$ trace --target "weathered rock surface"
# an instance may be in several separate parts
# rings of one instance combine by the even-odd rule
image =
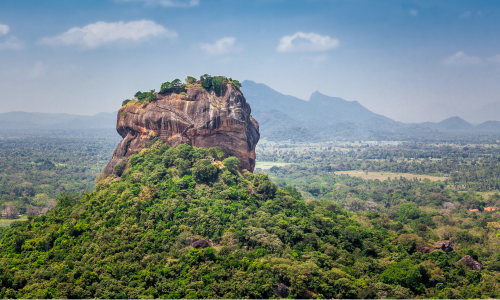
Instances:
[[[453,251],[453,247],[452,243],[448,240],[442,240],[444,241],[439,241],[434,244],[432,248],[423,246],[419,246],[414,250],[423,254],[431,253],[430,252],[438,250],[442,250],[447,253]]]
[[[198,238],[194,238],[189,241],[189,242],[192,247],[197,249],[202,248],[206,248],[211,246],[210,243],[205,240]]]
[[[440,249],[447,253],[453,251],[453,247],[450,241],[448,240],[442,240],[444,241],[440,241],[436,243],[435,242],[433,249],[430,251],[438,250]]]
[[[183,136],[183,142],[193,146],[207,148],[216,146],[221,148],[227,156],[235,156],[241,161],[241,168],[253,172],[255,165],[255,147],[260,137],[258,122],[250,116],[251,109],[242,93],[234,86],[228,83],[220,92],[209,92],[202,88],[186,88],[186,94],[169,93],[165,94],[157,94],[159,108],[155,102],[149,103],[128,103],[118,111],[116,129],[123,139],[118,145],[114,152],[113,157],[104,170],[106,176],[113,173],[113,167],[127,157],[140,152],[144,147],[151,137],[158,136],[166,143],[175,147],[181,143],[181,134],[190,124],[185,117],[192,121],[193,125]],[[173,108],[178,114],[160,107]]]
[[[274,291],[277,296],[283,298],[287,298],[290,293],[290,288],[284,284],[282,282],[275,287]]]
[[[480,271],[483,269],[483,265],[477,261],[472,258],[471,256],[467,255],[466,255],[460,259],[457,263],[462,262],[460,261],[465,261],[467,268],[468,266],[471,270]]]

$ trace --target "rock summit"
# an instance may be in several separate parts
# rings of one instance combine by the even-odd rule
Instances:
[[[139,153],[151,139],[158,138],[165,143],[175,147],[182,143],[204,148],[213,147],[220,147],[227,156],[235,156],[240,160],[241,168],[253,172],[255,165],[255,148],[260,137],[258,122],[251,117],[251,108],[239,88],[228,82],[216,91],[204,88],[199,84],[192,84],[183,86],[184,92],[150,93],[156,98],[147,102],[142,102],[133,100],[126,103],[118,110],[116,129],[123,139],[118,145],[114,152],[113,157],[104,170],[106,176],[113,173],[113,167],[131,155]]]

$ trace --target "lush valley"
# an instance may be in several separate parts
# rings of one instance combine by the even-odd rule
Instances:
[[[123,139],[112,153],[119,139],[112,130],[84,130],[56,130],[50,128],[72,120],[73,116],[39,117],[40,129],[27,131],[19,128],[3,131],[0,142],[0,197],[4,219],[0,220],[0,230],[0,298],[343,298],[500,298],[500,209],[500,148],[495,131],[477,134],[477,128],[456,117],[426,126],[402,124],[372,113],[358,103],[314,93],[309,103],[263,88],[271,102],[256,103],[252,116],[238,81],[219,76],[203,75],[199,81],[189,76],[184,85],[178,80],[163,83],[159,92],[137,92],[133,100],[125,100],[118,114],[117,130]],[[336,107],[340,110],[328,121],[317,110],[330,111]],[[221,146],[197,148],[185,143]],[[256,90],[248,92],[250,98],[262,95]],[[298,119],[297,108],[309,117]],[[261,134],[264,138],[255,149]]]
[[[121,176],[100,181],[94,191],[81,197],[63,196],[48,214],[35,217],[26,222],[14,222],[9,229],[4,229],[1,236],[1,298],[36,298],[134,298],[151,297],[174,298],[267,298],[279,296],[345,298],[374,298],[382,296],[400,298],[423,297],[454,298],[497,297],[500,263],[497,250],[498,213],[467,213],[464,209],[479,201],[482,206],[493,204],[499,198],[493,195],[485,202],[473,191],[463,193],[450,190],[449,186],[440,182],[396,180],[388,181],[366,181],[351,177],[331,175],[335,189],[312,201],[303,198],[293,186],[279,187],[268,180],[267,175],[238,172],[238,159],[225,157],[217,148],[199,149],[184,145],[173,148],[156,140],[139,154],[131,156]],[[454,250],[448,253],[438,250],[429,252],[435,242],[443,239],[452,241]],[[472,270],[462,258],[466,255],[481,262],[485,270]],[[279,178],[287,167],[270,170],[272,178]]]
[[[118,141],[118,135],[112,131],[104,130],[80,131],[56,131],[52,130],[42,131],[17,131],[4,131],[0,133],[2,137],[0,141],[0,205],[4,217],[15,219],[20,214],[24,216],[44,213],[54,205],[57,197],[64,193],[75,194],[81,194],[85,191],[92,191],[95,184],[95,178],[101,173]]]

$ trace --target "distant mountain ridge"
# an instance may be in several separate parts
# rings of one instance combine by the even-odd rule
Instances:
[[[474,125],[457,116],[448,118],[440,122],[429,122],[419,123],[418,125],[422,127],[426,127],[437,130],[443,132],[460,132],[464,133],[466,132],[489,133],[500,133],[500,121],[487,121],[478,125]]]
[[[424,127],[426,127],[439,130],[440,131],[450,132],[451,131],[455,132],[464,131],[473,131],[476,129],[475,126],[457,116],[456,116],[444,120],[438,123],[430,122],[419,123],[418,125]]]
[[[248,80],[242,81],[242,89],[247,100],[250,104],[253,111],[266,111],[277,110],[300,122],[318,125],[331,124],[342,122],[360,123],[377,120],[391,123],[395,123],[395,121],[384,116],[374,113],[367,109],[356,101],[347,101],[341,98],[326,96],[317,91],[311,94],[309,102],[292,96],[282,94],[263,84]]]
[[[371,111],[356,101],[348,101],[338,97],[331,97],[316,91],[312,93],[308,101],[280,93],[266,85],[248,80],[244,80],[241,89],[250,105],[252,110],[252,115],[259,123],[262,136],[277,140],[291,140],[302,141],[323,139],[362,140],[404,139],[418,136],[423,137],[442,134],[500,134],[500,121],[494,120],[493,117],[500,120],[500,103],[492,103],[470,113],[479,121],[479,115],[486,116],[491,116],[492,120],[484,122],[478,125],[474,125],[457,116],[446,119],[440,122],[426,122],[409,124],[395,121],[389,118]],[[67,129],[71,130],[90,129],[116,129],[116,112],[110,113],[100,113],[93,116],[87,116],[67,114],[34,113],[22,112],[9,112],[0,114],[0,129],[21,129],[25,130],[40,129]]]
[[[459,117],[452,117],[437,123],[429,122],[410,124],[395,121],[387,117],[375,113],[366,108],[356,101],[348,101],[341,98],[324,95],[317,91],[312,93],[308,101],[291,96],[282,94],[263,84],[245,79],[242,83],[242,90],[252,109],[252,114],[261,124],[260,128],[262,135],[278,140],[280,136],[285,140],[292,139],[295,133],[297,140],[304,140],[308,135],[312,138],[359,139],[381,139],[399,136],[405,138],[413,136],[425,136],[431,134],[447,133],[460,134],[489,133],[500,134],[500,121],[489,121],[475,126]]]
[[[114,129],[116,125],[116,116],[117,112],[109,113],[103,112],[92,116],[76,115],[62,113],[58,114],[44,113],[39,113],[21,112],[17,111],[0,114],[0,128],[5,129],[90,129],[99,128]]]

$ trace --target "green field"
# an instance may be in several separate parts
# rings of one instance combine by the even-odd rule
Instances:
[[[28,219],[26,218],[20,218],[18,219],[0,219],[0,226],[10,226],[11,223],[15,221],[25,221]]]
[[[257,160],[255,169],[259,168],[264,170],[265,169],[269,169],[273,166],[281,167],[286,165],[290,165],[291,163],[278,162],[268,161],[258,161]]]

